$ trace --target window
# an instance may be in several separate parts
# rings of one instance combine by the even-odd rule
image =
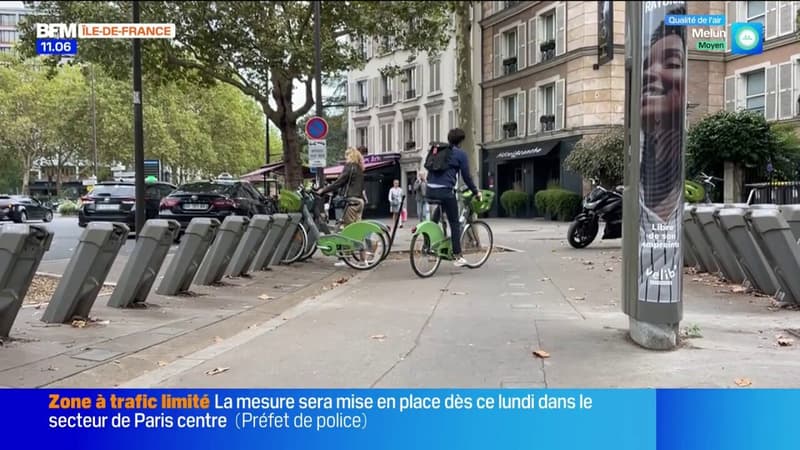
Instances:
[[[17,25],[16,16],[13,14],[0,14],[0,26],[7,27],[14,27]]]
[[[355,143],[356,147],[368,147],[368,127],[360,127],[356,129],[356,136]]]
[[[429,121],[428,129],[429,131],[429,142],[439,141],[443,140],[442,139],[440,125],[441,121],[440,114],[431,114],[428,119]]]
[[[516,27],[514,29],[507,31],[502,34],[503,73],[507,75],[517,72],[517,56],[518,44]]]
[[[556,34],[556,26],[555,9],[545,14],[540,17],[540,24],[542,36],[542,41],[540,42],[541,60],[543,61],[547,61],[555,57]]]
[[[386,75],[381,75],[381,81],[382,105],[388,105],[392,103],[393,82],[392,78]]]
[[[356,85],[357,93],[357,100],[361,105],[366,106],[368,102],[367,80],[362,80],[357,82],[357,87]]]
[[[416,146],[414,129],[415,127],[415,119],[407,119],[403,121],[403,132],[404,146],[404,150],[413,150]]]
[[[760,112],[761,114],[765,114],[765,74],[764,70],[760,70],[744,75],[746,92],[745,101],[745,108],[748,110]]]
[[[395,43],[393,38],[387,36],[382,38],[381,43],[381,53],[384,54],[392,53],[394,51]]]
[[[539,119],[542,131],[551,131],[555,129],[555,83],[541,87],[539,90],[539,97],[541,100],[540,109],[541,115]]]
[[[381,126],[381,151],[385,153],[387,152],[391,152],[392,147],[393,131],[393,125],[390,123],[386,123]]]
[[[405,100],[416,98],[416,68],[410,68],[405,70],[404,70],[402,78],[405,95]]]
[[[17,39],[17,32],[15,31],[0,31],[0,43],[15,43]]]
[[[746,1],[746,17],[748,23],[757,22],[763,25],[765,24],[766,10],[766,1]]]
[[[430,93],[439,92],[441,89],[440,81],[441,65],[441,61],[437,59],[438,60],[431,61],[429,66],[430,72],[429,78],[430,82]]]
[[[359,52],[360,55],[363,60],[367,60],[368,58],[367,45],[367,41],[365,37],[361,37],[358,42],[358,46]]]
[[[514,95],[507,96],[502,99],[502,108],[503,136],[507,138],[516,137],[517,135],[518,124],[516,122],[518,113],[517,96],[516,94]]]
[[[11,48],[9,47],[0,47],[0,53],[9,53],[11,52]]]

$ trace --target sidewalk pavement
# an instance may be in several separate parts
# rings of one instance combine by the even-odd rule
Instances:
[[[564,240],[568,223],[499,219],[491,221],[496,244],[509,250],[496,252],[484,267],[474,270],[455,268],[445,262],[434,277],[422,280],[413,275],[406,255],[398,252],[371,272],[335,271],[332,259],[316,256],[311,262],[256,275],[250,280],[233,280],[235,287],[203,289],[207,296],[194,298],[153,296],[148,301],[161,307],[123,311],[106,308],[102,296],[96,303],[93,315],[112,322],[80,329],[67,326],[38,328],[31,307],[22,311],[14,335],[29,339],[7,343],[0,351],[0,385],[80,387],[97,386],[149,387],[691,387],[737,387],[736,381],[758,387],[793,387],[800,372],[799,339],[788,331],[800,328],[800,312],[770,308],[770,299],[747,295],[730,286],[715,286],[698,275],[685,275],[684,322],[689,337],[678,351],[658,352],[641,349],[627,338],[627,318],[620,310],[620,241],[598,242],[583,251],[570,248]],[[407,250],[413,220],[398,232],[393,251]],[[798,340],[791,346],[779,346],[778,335]],[[283,289],[272,288],[282,283],[295,286]],[[264,292],[278,299],[258,299]]]

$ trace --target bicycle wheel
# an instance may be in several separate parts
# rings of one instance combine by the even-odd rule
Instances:
[[[301,262],[302,262],[307,260],[313,256],[316,252],[317,250],[317,243],[315,242],[311,242],[311,238],[307,244],[307,251],[301,255],[299,259],[296,261]]]
[[[417,234],[412,237],[410,248],[410,260],[411,266],[415,274],[422,278],[426,278],[432,276],[438,269],[441,263],[441,258],[432,250],[430,239],[427,234]]]
[[[371,233],[365,237],[364,242],[367,249],[362,253],[358,251],[342,259],[350,267],[357,270],[368,270],[374,268],[383,260],[382,256],[386,251],[387,243],[382,233]]]
[[[291,264],[297,261],[302,255],[306,247],[308,240],[308,235],[306,229],[302,224],[298,224],[295,232],[292,237],[287,249],[286,253],[282,261],[283,264]]]
[[[487,261],[493,249],[493,234],[490,227],[484,222],[478,221],[467,224],[461,235],[462,255],[467,262],[467,267],[472,268],[479,268]]]

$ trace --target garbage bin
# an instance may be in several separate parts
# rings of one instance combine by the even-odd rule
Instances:
[[[789,225],[794,237],[796,241],[800,242],[800,205],[782,205],[780,208],[782,214]]]
[[[180,224],[173,220],[148,220],[138,236],[135,247],[126,264],[123,272],[125,276],[120,279],[108,302],[108,306],[119,308],[129,307],[136,303],[145,303],[147,298],[166,257],[180,230]]]
[[[719,269],[714,259],[710,246],[701,230],[700,226],[694,216],[693,212],[697,207],[693,205],[686,205],[684,212],[684,219],[683,228],[692,246],[693,253],[699,263],[699,269],[708,273],[717,273]]]
[[[746,208],[726,208],[715,212],[715,218],[726,236],[737,257],[740,265],[755,290],[768,295],[774,295],[779,289],[779,285],[767,259],[749,230],[745,220]]]
[[[723,208],[720,206],[698,206],[694,211],[695,218],[700,226],[702,231],[710,245],[714,258],[724,277],[729,281],[740,284],[746,280],[744,274],[738,263],[738,259],[714,218],[715,212]]]
[[[156,289],[156,293],[163,295],[175,295],[189,291],[192,282],[209,248],[215,237],[220,224],[219,220],[204,218],[194,218],[189,224],[181,240],[181,244],[166,270],[162,281]]]
[[[779,210],[775,209],[763,209],[750,211],[745,217],[752,224],[752,229],[756,232],[764,253],[771,265],[782,292],[778,294],[778,298],[789,302],[800,303],[800,257],[800,247],[794,238],[789,225],[781,214]]]
[[[224,220],[219,229],[216,237],[199,268],[194,282],[199,285],[212,285],[219,282],[224,275],[239,242],[249,222],[248,218],[241,216],[228,216]]]
[[[53,235],[46,227],[37,225],[10,224],[0,226],[0,337],[8,337],[12,327],[44,254],[49,250],[52,241]]]
[[[251,219],[233,255],[228,268],[228,276],[237,277],[247,274],[261,244],[264,240],[271,223],[271,217],[267,215],[255,215]]]
[[[128,227],[120,223],[109,223],[91,222],[83,233],[72,257],[41,320],[47,323],[67,323],[74,317],[88,318],[91,309],[104,284],[110,270],[121,248],[127,240],[129,232]]]
[[[289,216],[286,214],[276,214],[271,216],[271,222],[266,235],[260,246],[252,264],[252,270],[269,270],[269,266],[272,262],[272,258],[280,241],[285,233],[289,225]]]

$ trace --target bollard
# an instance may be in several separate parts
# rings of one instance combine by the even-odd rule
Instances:
[[[700,206],[694,209],[695,219],[700,226],[703,233],[710,245],[715,260],[723,275],[727,280],[741,285],[745,280],[745,275],[739,265],[737,257],[714,218],[714,213],[723,208],[720,206]]]
[[[767,260],[747,226],[745,219],[746,209],[742,208],[726,208],[715,212],[715,219],[725,234],[739,261],[740,265],[756,290],[768,295],[774,295],[780,288]]]
[[[219,221],[215,219],[195,218],[190,222],[183,236],[178,250],[168,266],[163,279],[156,289],[156,293],[162,295],[175,295],[188,292],[192,282],[215,236],[220,225]]]
[[[48,251],[52,242],[53,234],[43,226],[16,224],[0,226],[0,337],[8,337],[38,267],[45,252]]]
[[[251,219],[243,236],[232,257],[228,270],[228,275],[232,277],[239,277],[248,273],[251,265],[259,249],[260,245],[265,239],[267,233],[270,227],[272,219],[267,215],[255,215]]]
[[[791,229],[793,235],[796,241],[800,243],[800,205],[782,205],[780,208],[782,214],[789,225]]]
[[[761,246],[762,250],[773,268],[775,276],[780,285],[782,291],[778,296],[780,300],[796,303],[800,303],[800,279],[797,274],[800,273],[800,247],[795,240],[788,224],[777,208],[773,209],[760,209],[750,211],[746,216],[757,236],[757,240]]]
[[[271,264],[272,258],[278,245],[289,225],[289,216],[286,214],[276,214],[271,216],[271,222],[266,236],[261,244],[252,264],[252,270],[269,270],[269,265]]]
[[[122,308],[130,307],[137,303],[145,303],[149,294],[172,244],[180,230],[180,224],[173,220],[148,220],[137,238],[135,247],[122,272],[126,275],[120,279],[107,304],[111,307]]]
[[[289,213],[288,224],[277,246],[271,260],[271,265],[279,265],[285,256],[292,238],[302,218],[302,215],[298,213]]]
[[[93,222],[88,224],[69,263],[41,320],[47,323],[67,323],[74,317],[88,318],[91,309],[99,293],[103,286],[112,265],[121,248],[127,240],[129,229],[122,223],[103,223]]]
[[[214,241],[202,262],[195,278],[195,283],[199,285],[212,285],[219,282],[222,278],[234,252],[249,222],[248,218],[241,216],[227,216],[220,226]]]

